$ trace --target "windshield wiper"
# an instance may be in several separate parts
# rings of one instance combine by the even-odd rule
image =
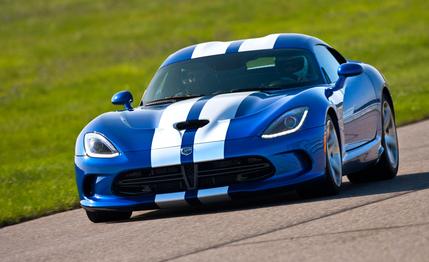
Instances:
[[[151,105],[155,105],[168,103],[172,103],[183,100],[199,97],[204,96],[202,95],[192,95],[190,96],[175,96],[167,97],[160,99],[154,100],[145,104],[146,106]]]

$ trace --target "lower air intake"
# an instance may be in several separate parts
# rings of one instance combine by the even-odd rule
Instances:
[[[260,157],[246,157],[244,158],[236,158],[189,164],[171,166],[148,169],[135,170],[121,174],[115,179],[112,188],[113,194],[124,196],[151,195],[155,194],[168,193],[197,189],[227,186],[243,182],[262,180],[272,176],[275,172],[274,168],[270,162]]]

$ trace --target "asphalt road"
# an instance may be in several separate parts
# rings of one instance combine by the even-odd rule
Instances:
[[[394,180],[351,186],[344,177],[344,190],[339,196],[307,200],[299,199],[293,194],[275,195],[265,199],[258,198],[197,209],[161,210],[135,212],[131,221],[106,224],[93,224],[88,221],[82,209],[57,214],[0,229],[0,261],[194,261],[400,261],[429,261],[429,120],[419,123],[399,128],[400,146],[400,175]]]

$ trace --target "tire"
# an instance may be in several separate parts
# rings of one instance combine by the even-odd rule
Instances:
[[[397,175],[399,164],[399,148],[396,128],[395,117],[392,107],[391,101],[383,94],[382,107],[382,115],[381,119],[382,131],[382,139],[381,143],[384,150],[377,163],[366,170],[357,173],[346,175],[351,183],[361,183],[391,179],[393,179]]]
[[[130,218],[132,214],[131,210],[126,212],[108,211],[92,211],[86,210],[86,213],[89,220],[94,223],[106,222],[115,221],[126,220]]]
[[[342,156],[339,137],[337,129],[331,117],[327,116],[325,127],[324,144],[324,149],[326,157],[326,168],[325,175],[321,178],[314,181],[308,182],[302,186],[298,188],[298,194],[306,198],[310,197],[314,197],[336,195],[340,192],[341,187],[342,183]]]

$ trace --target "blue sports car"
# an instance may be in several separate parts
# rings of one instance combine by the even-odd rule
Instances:
[[[242,194],[291,187],[304,196],[337,194],[342,184],[342,176],[346,175],[352,183],[393,178],[397,175],[399,156],[393,102],[385,79],[379,71],[370,65],[345,59],[338,51],[317,38],[300,34],[273,34],[264,37],[226,42],[209,42],[186,47],[170,55],[155,74],[137,107],[132,107],[133,97],[128,91],[119,92],[112,97],[112,104],[124,106],[122,110],[102,114],[89,123],[78,136],[75,151],[76,180],[82,205],[91,221],[97,222],[127,219],[134,210],[160,208],[187,205],[198,205],[228,200]]]

